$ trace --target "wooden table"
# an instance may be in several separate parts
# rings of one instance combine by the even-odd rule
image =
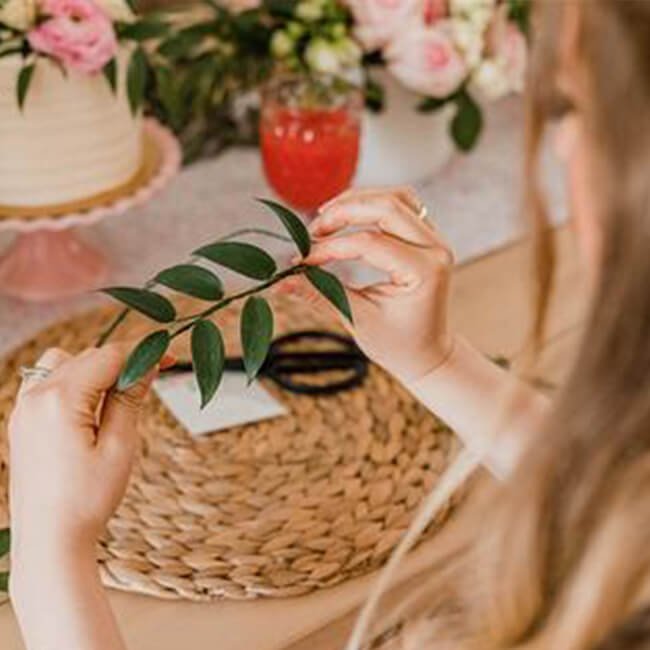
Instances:
[[[174,601],[164,601],[111,591],[110,597],[130,648],[134,650],[285,650],[335,650],[341,647],[348,632],[354,611],[370,581],[366,578],[305,597],[284,601],[222,602],[205,605]],[[502,354],[515,359],[521,354],[531,307],[529,276],[530,257],[526,244],[522,242],[486,256],[460,267],[456,273],[452,302],[452,318],[456,329],[487,354]],[[559,258],[556,293],[551,309],[544,350],[535,374],[555,383],[562,380],[578,337],[584,312],[577,257],[569,228],[557,231]],[[10,605],[0,606],[0,649],[17,650],[23,647]],[[411,558],[409,570],[413,575],[426,560],[427,546],[423,545]]]

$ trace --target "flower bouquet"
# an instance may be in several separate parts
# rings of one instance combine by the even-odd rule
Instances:
[[[127,75],[128,96],[131,108],[134,114],[143,103],[146,85],[147,63],[142,43],[150,39],[163,37],[167,30],[167,25],[157,17],[138,18],[128,0],[0,0],[0,58],[18,55],[24,60],[15,84],[17,104],[23,108],[39,60],[45,58],[60,68],[63,74],[73,71],[88,75],[103,74],[114,92],[117,86],[119,45],[129,43],[130,58]]]
[[[332,75],[363,87],[369,109],[379,112],[391,99],[383,88],[394,81],[413,95],[412,109],[427,113],[451,106],[455,107],[449,130],[456,147],[465,151],[476,145],[482,126],[480,100],[492,100],[522,88],[526,62],[526,32],[529,0],[299,0],[206,0],[201,7],[175,12],[172,19],[178,27],[159,43],[154,56],[155,82],[150,94],[151,103],[158,116],[172,125],[180,133],[190,157],[217,150],[243,138],[255,140],[255,116],[249,101],[242,112],[241,100],[276,74]]]

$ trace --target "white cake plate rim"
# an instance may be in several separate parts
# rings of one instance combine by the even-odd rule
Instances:
[[[26,234],[44,230],[59,231],[80,226],[94,225],[108,216],[116,216],[145,203],[169,184],[178,172],[182,162],[182,153],[180,144],[174,134],[154,118],[145,118],[143,127],[159,148],[161,155],[161,161],[159,169],[147,182],[128,195],[120,197],[113,201],[93,208],[64,215],[37,218],[28,220],[16,218],[0,219],[0,232],[8,231]]]

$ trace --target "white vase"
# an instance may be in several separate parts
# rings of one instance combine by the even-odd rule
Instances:
[[[355,184],[363,186],[402,184],[413,184],[435,174],[447,163],[455,150],[447,128],[454,108],[448,105],[435,112],[423,114],[415,111],[420,97],[406,89],[384,69],[374,76],[385,88],[385,107],[381,113],[365,112],[362,124],[362,142],[359,164]]]

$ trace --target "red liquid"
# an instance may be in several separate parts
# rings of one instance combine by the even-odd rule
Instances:
[[[357,116],[344,109],[329,110],[325,109],[300,109],[273,108],[264,112],[260,128],[261,148],[265,172],[270,184],[281,198],[295,208],[309,212],[315,211],[319,206],[349,187],[355,173],[359,151],[360,128]]]

